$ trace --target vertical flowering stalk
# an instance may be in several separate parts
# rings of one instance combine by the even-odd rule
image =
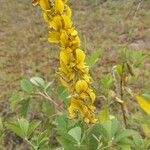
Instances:
[[[72,14],[72,12],[68,5],[66,4],[67,0],[33,0],[33,4],[35,5],[39,4],[43,11],[43,14],[44,18],[48,25],[50,29],[48,41],[51,43],[57,44],[60,48],[60,66],[59,70],[60,78],[61,83],[70,91],[71,95],[71,103],[68,109],[70,119],[71,118],[77,118],[82,116],[83,117],[85,122],[88,123],[95,123],[96,121],[95,108],[93,104],[96,96],[91,87],[91,84],[89,72],[89,68],[85,63],[85,55],[84,51],[80,48],[80,39],[77,31],[73,25],[71,18]]]

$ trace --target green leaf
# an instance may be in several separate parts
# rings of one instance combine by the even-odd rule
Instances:
[[[102,88],[106,89],[110,89],[113,85],[114,82],[112,76],[111,75],[107,75],[102,79],[100,84]]]
[[[30,80],[31,83],[38,87],[45,88],[46,85],[44,80],[42,78],[38,77],[32,77]]]
[[[22,114],[25,118],[26,117],[29,109],[30,103],[30,99],[29,98],[24,100],[23,99],[22,110]]]
[[[76,128],[71,128],[73,129],[69,130],[68,134],[72,136],[77,142],[78,143],[80,143],[81,137],[81,128],[79,127],[74,127]]]
[[[141,95],[148,101],[150,101],[150,94],[145,94],[147,93]]]
[[[134,149],[139,150],[143,149],[144,150],[144,142],[141,136],[142,135],[139,135],[138,133],[134,135],[133,138],[133,145]]]
[[[125,139],[126,138],[127,138],[136,134],[136,132],[135,131],[130,129],[125,129],[127,130],[122,131],[116,135],[115,139],[115,143],[119,142]]]
[[[7,125],[6,123],[6,128],[12,131],[17,135],[22,138],[26,137],[25,136],[24,133],[18,124],[12,123],[8,123]]]
[[[76,123],[76,121],[75,120],[71,120],[67,118],[67,115],[58,115],[56,119],[57,129],[60,130],[67,132],[69,129],[73,128]]]
[[[57,129],[65,131],[67,131],[67,119],[65,115],[60,115],[59,117],[58,115],[56,119]]]
[[[48,115],[49,116],[51,116],[54,110],[54,109],[50,103],[51,102],[45,101],[47,102],[43,102],[42,107],[42,111]]]
[[[150,146],[150,140],[148,139],[144,141],[145,150],[149,150]]]
[[[119,75],[122,76],[123,70],[123,68],[121,64],[117,64],[119,65],[116,65],[116,70]]]
[[[16,94],[14,94],[11,98],[11,106],[10,104],[12,111],[16,111],[17,104],[19,103],[21,99],[20,95]]]
[[[99,61],[100,57],[100,52],[98,51],[94,51],[90,57],[87,57],[86,61],[88,66],[91,67],[92,67]]]
[[[23,118],[19,119],[18,118],[18,123],[20,127],[20,128],[24,134],[24,137],[27,137],[28,133],[29,122],[25,119]]]
[[[101,111],[98,119],[100,123],[102,123],[109,119],[109,109],[107,107],[102,110]]]
[[[57,141],[62,145],[65,150],[77,150],[77,147],[74,146],[76,141],[75,140],[72,136],[64,132],[63,133],[61,132],[60,136],[57,137]]]
[[[35,120],[33,121],[29,124],[27,135],[29,137],[40,124],[42,122],[38,121]]]
[[[126,144],[122,143],[117,145],[122,148],[120,149],[122,150],[132,150],[131,147],[131,145]]]
[[[111,75],[107,75],[102,79],[101,84],[104,89],[110,89],[113,85],[114,82],[112,76]]]
[[[41,121],[32,121],[30,124],[26,119],[22,118],[20,120],[19,118],[17,123],[13,123],[13,122],[7,124],[6,127],[22,138],[29,138],[29,137],[38,126],[39,126],[40,122]]]
[[[31,82],[25,79],[24,79],[22,80],[21,81],[21,86],[24,91],[28,93],[32,93],[33,88],[31,83],[29,83]]]
[[[108,141],[112,140],[112,137],[113,139],[118,129],[119,125],[117,120],[115,119],[111,119],[113,120],[109,120],[103,123],[102,125],[105,130],[106,130],[107,134],[106,133],[105,137]]]
[[[70,103],[70,98],[69,97],[70,95],[67,89],[63,86],[59,86],[57,89],[57,94],[63,101],[66,106],[68,106]]]

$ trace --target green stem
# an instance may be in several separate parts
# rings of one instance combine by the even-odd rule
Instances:
[[[124,80],[123,82],[124,78],[124,64],[123,62],[122,69],[122,73],[120,81],[120,99],[123,100],[124,91],[123,90],[123,84]],[[124,106],[124,103],[120,103],[123,117],[125,128],[127,128],[127,121],[126,114]]]

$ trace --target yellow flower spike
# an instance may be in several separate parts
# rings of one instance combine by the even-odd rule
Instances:
[[[49,42],[57,44],[60,48],[61,52],[60,53],[60,66],[59,70],[60,80],[62,84],[63,85],[70,91],[71,97],[71,103],[68,109],[69,114],[70,118],[83,118],[84,122],[88,124],[92,123],[96,123],[97,119],[96,118],[95,107],[93,106],[96,96],[91,87],[90,77],[89,72],[89,68],[90,67],[86,66],[85,59],[85,53],[84,51],[80,49],[80,39],[77,31],[73,25],[71,17],[72,16],[72,12],[69,6],[66,4],[67,0],[33,0],[33,5],[35,5],[39,4],[41,7],[43,11],[43,15],[46,22],[47,22],[50,29],[49,38],[48,37]]]
[[[41,7],[44,11],[49,10],[50,10],[50,4],[49,0],[39,0],[39,3]]]
[[[139,105],[146,113],[150,115],[150,100],[147,99],[142,96],[138,96],[138,95],[135,97]]]
[[[65,5],[63,1],[61,0],[55,0],[55,7],[56,13],[62,14],[64,10],[64,5]]]
[[[60,41],[60,34],[58,32],[52,31],[54,32],[50,32],[50,34],[48,40],[50,43],[59,43]]]
[[[77,93],[81,93],[87,90],[88,89],[88,85],[86,81],[84,80],[80,80],[76,82],[75,88],[77,92]]]

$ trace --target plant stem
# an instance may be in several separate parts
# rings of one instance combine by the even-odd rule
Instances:
[[[26,138],[23,140],[28,144],[35,150],[37,150],[39,148],[35,146]]]
[[[46,92],[42,93],[42,92],[37,93],[40,95],[51,102],[52,103],[58,108],[61,108],[64,112],[64,108],[53,100]]]
[[[124,78],[124,64],[123,62],[122,69],[122,73],[120,81],[120,99],[123,100],[123,96],[124,94],[123,91],[124,93],[123,88],[123,84],[124,80],[123,82]],[[124,107],[124,103],[120,103],[123,117],[125,128],[127,128],[127,123],[126,112]]]

